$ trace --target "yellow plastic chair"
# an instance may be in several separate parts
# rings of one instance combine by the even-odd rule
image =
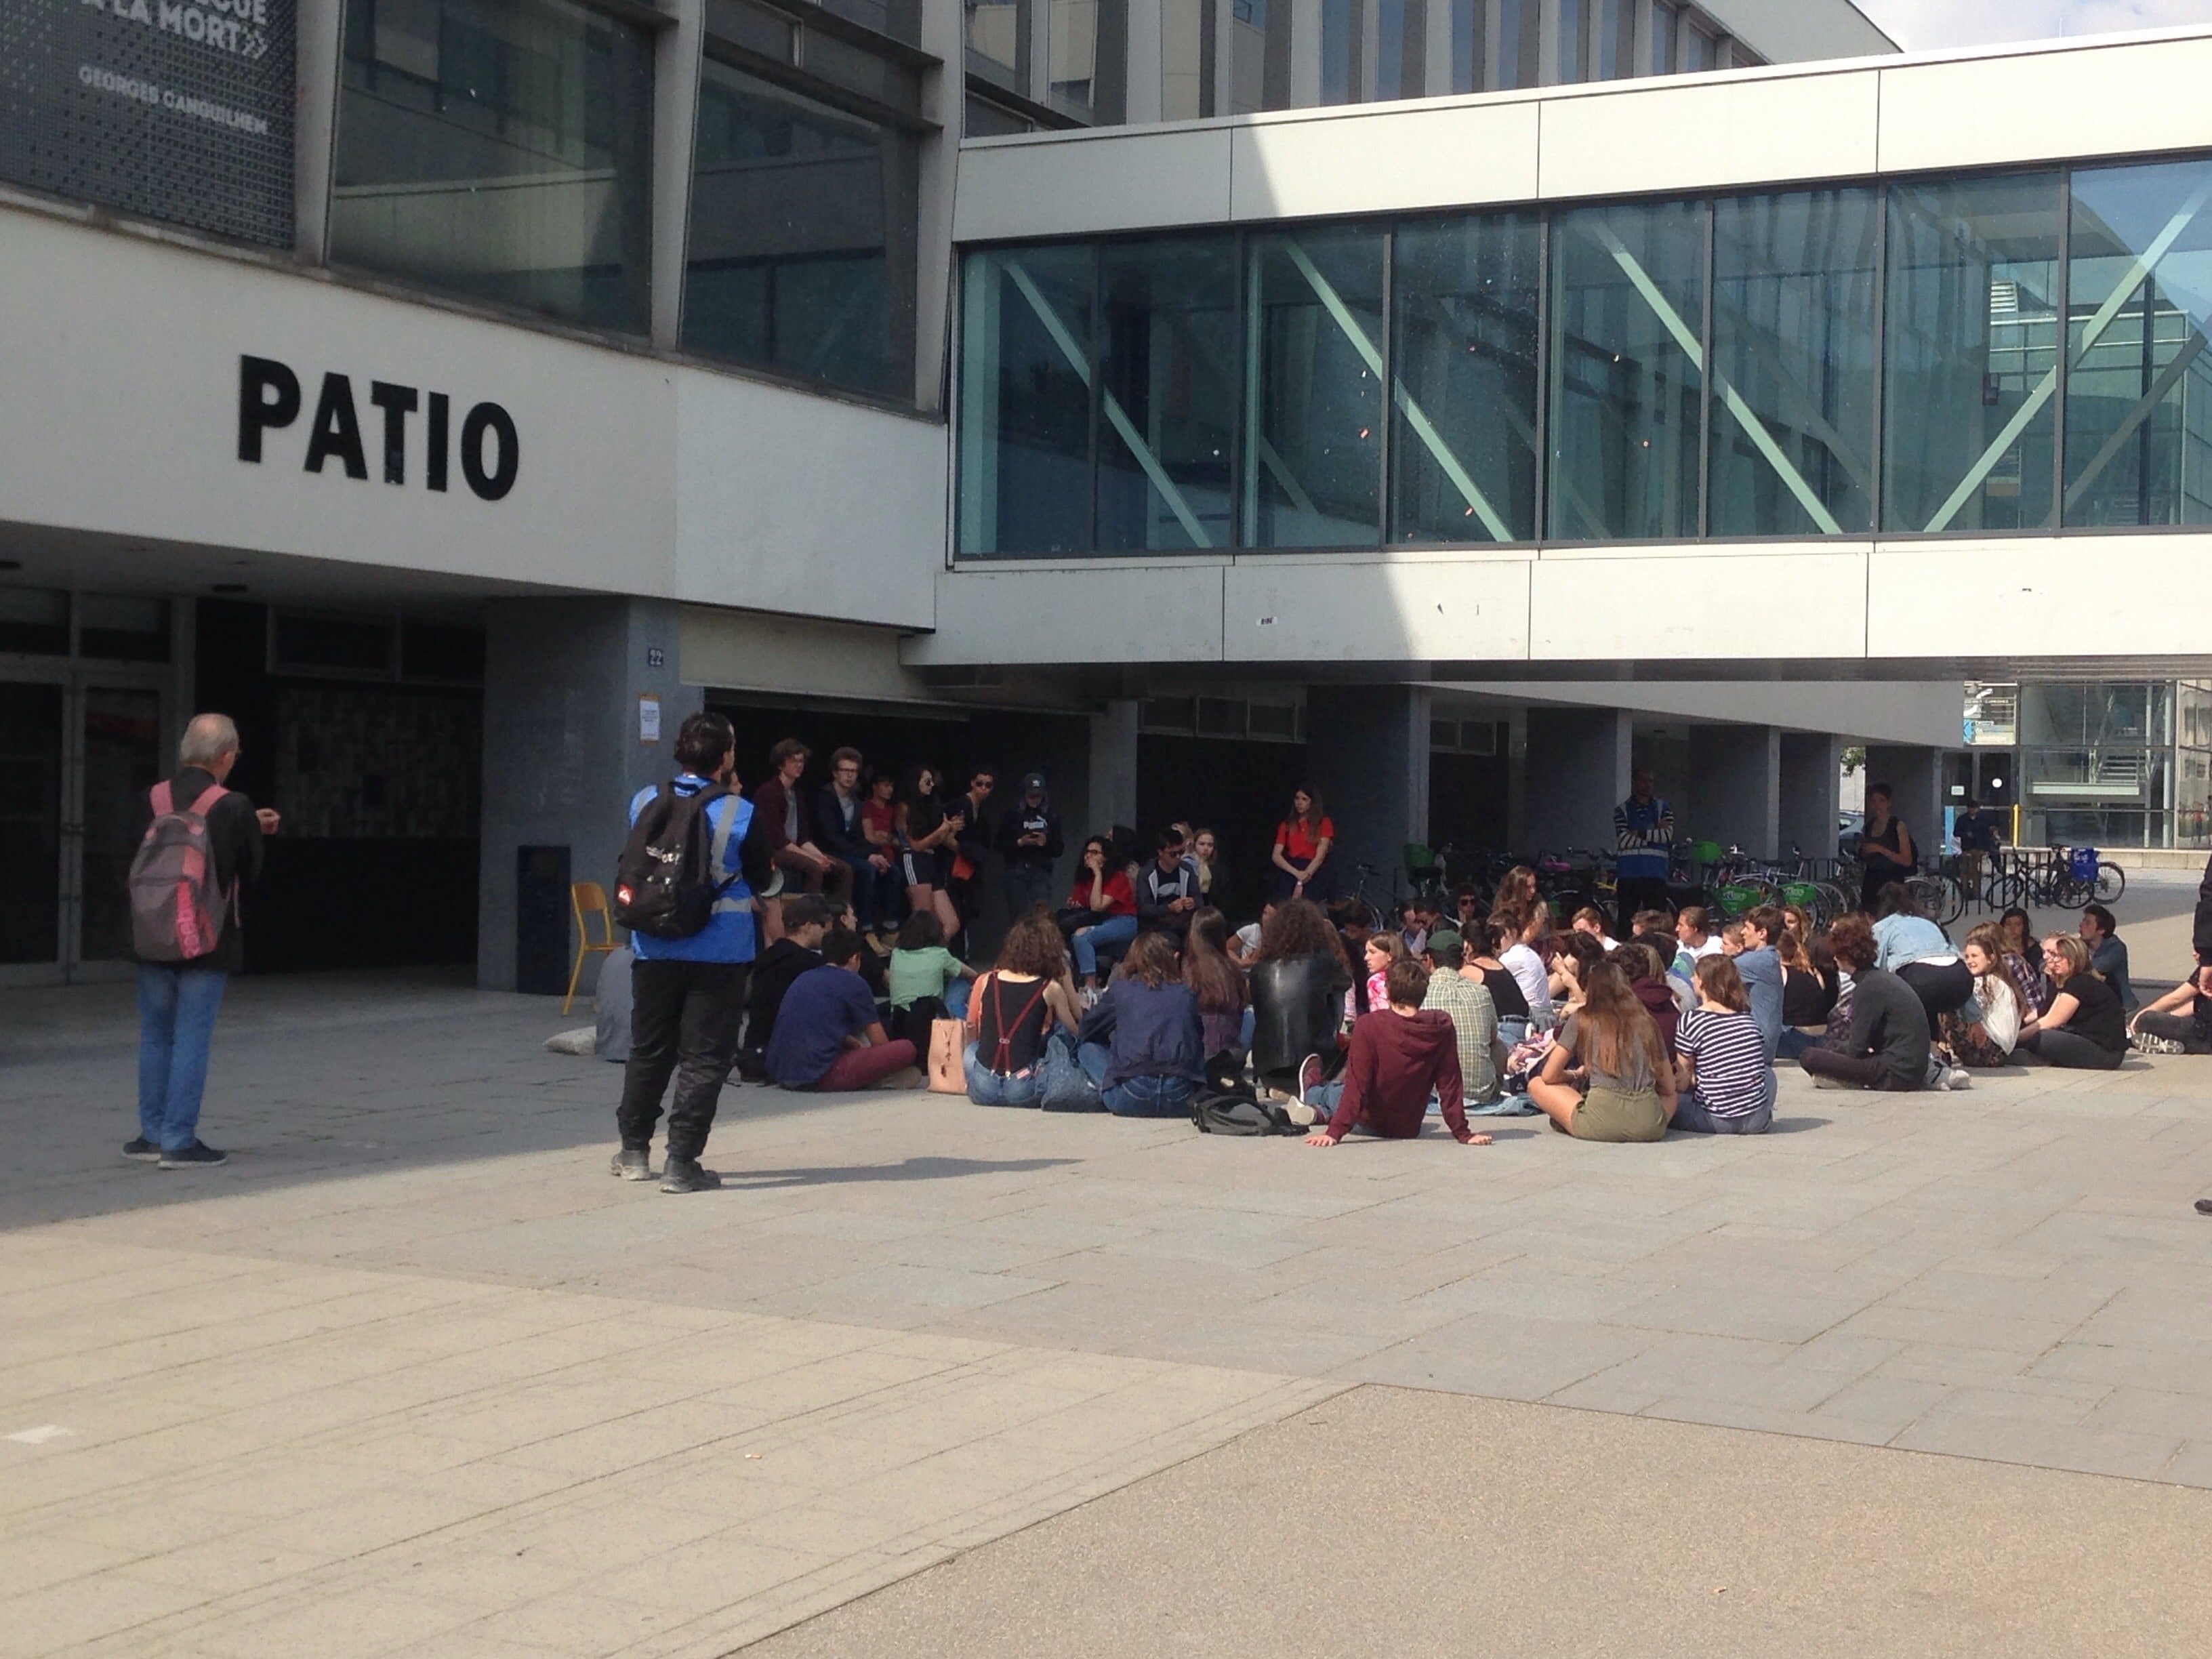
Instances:
[[[561,1012],[565,1018],[573,1002],[586,954],[611,952],[623,942],[617,938],[608,896],[603,886],[593,881],[571,883],[572,909],[577,931],[578,942],[569,983]],[[599,939],[593,940],[588,919],[596,915],[599,922]]]

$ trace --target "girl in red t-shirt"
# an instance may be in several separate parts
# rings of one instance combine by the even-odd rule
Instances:
[[[1085,842],[1079,871],[1063,915],[1072,923],[1068,933],[1086,1002],[1096,996],[1098,975],[1097,951],[1100,947],[1133,940],[1138,931],[1134,890],[1126,870],[1115,860],[1108,841],[1094,836]]]
[[[1294,791],[1291,812],[1279,826],[1271,858],[1276,871],[1273,889],[1276,898],[1306,898],[1318,901],[1327,896],[1327,882],[1323,873],[1335,832],[1317,793],[1305,786]]]

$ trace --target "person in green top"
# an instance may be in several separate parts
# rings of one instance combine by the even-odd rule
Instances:
[[[885,972],[895,1028],[925,1024],[923,1036],[914,1039],[910,1030],[901,1031],[921,1047],[927,1043],[927,1020],[964,1018],[973,970],[959,961],[946,947],[943,925],[933,910],[918,909],[908,916],[899,931]]]

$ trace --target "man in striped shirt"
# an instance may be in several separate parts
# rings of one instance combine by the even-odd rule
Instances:
[[[1628,937],[1632,919],[1640,908],[1668,907],[1667,884],[1675,831],[1670,803],[1656,796],[1654,774],[1644,769],[1633,774],[1632,795],[1614,809],[1613,820],[1617,854],[1617,908],[1619,936]]]

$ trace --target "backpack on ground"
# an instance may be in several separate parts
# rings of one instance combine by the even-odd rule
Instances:
[[[729,793],[722,785],[713,784],[689,796],[677,793],[672,782],[665,782],[640,811],[618,860],[613,909],[617,925],[652,938],[679,939],[695,936],[707,927],[716,904],[739,877],[714,879],[725,862],[728,823],[715,829],[707,809]]]
[[[1233,1050],[1211,1057],[1206,1069],[1206,1081],[1192,1098],[1191,1121],[1200,1133],[1231,1136],[1261,1136],[1301,1133],[1281,1103],[1261,1098],[1253,1085],[1243,1075],[1242,1055]]]
[[[204,957],[216,951],[236,896],[221,892],[217,882],[207,815],[229,791],[213,784],[186,808],[177,807],[170,781],[155,784],[150,793],[153,817],[130,866],[128,879],[134,950],[140,959],[150,963],[183,963]]]

